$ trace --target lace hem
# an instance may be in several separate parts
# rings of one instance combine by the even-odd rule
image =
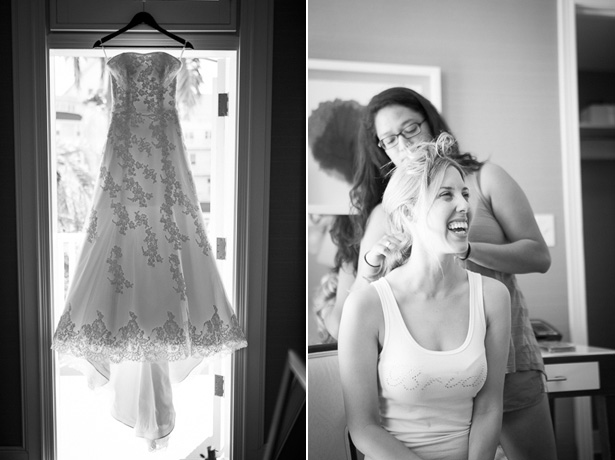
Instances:
[[[129,312],[131,318],[126,326],[120,328],[115,336],[105,325],[103,313],[97,311],[98,318],[90,324],[85,324],[77,331],[77,327],[70,317],[71,306],[69,306],[61,318],[53,339],[51,348],[61,353],[95,362],[108,362],[119,363],[123,361],[155,362],[160,361],[179,361],[190,357],[205,358],[215,355],[227,354],[247,346],[244,334],[237,321],[236,316],[232,314],[229,325],[221,320],[214,304],[214,314],[211,320],[205,322],[200,330],[189,321],[179,326],[171,312],[167,312],[168,318],[164,325],[153,329],[149,337],[137,322],[137,315],[133,312]]]

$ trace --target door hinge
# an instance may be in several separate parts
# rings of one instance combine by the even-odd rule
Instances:
[[[219,93],[218,96],[218,116],[220,117],[224,117],[228,116],[229,97],[228,93]]]
[[[215,388],[214,392],[215,396],[218,396],[223,397],[224,395],[224,376],[215,374]]]
[[[219,260],[225,260],[226,258],[226,239],[224,238],[217,238],[216,251],[216,258]]]

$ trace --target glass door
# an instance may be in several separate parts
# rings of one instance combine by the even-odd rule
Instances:
[[[103,52],[99,50],[55,50],[50,50],[50,139],[52,267],[53,293],[52,317],[55,328],[65,307],[65,298],[73,276],[80,248],[87,235],[87,221],[107,134],[111,104],[110,81]],[[183,54],[176,98],[187,158],[191,168],[208,236],[229,300],[235,305],[234,265],[235,258],[236,122],[236,51],[187,51]],[[109,411],[110,395],[104,386],[96,390],[90,390],[84,376],[73,368],[66,359],[55,353],[56,440],[58,460],[97,459],[150,459],[145,442],[134,434],[133,429],[113,419]],[[208,456],[208,447],[216,449],[218,458],[228,459],[231,444],[232,402],[232,355],[207,361],[183,381],[173,385],[173,402],[176,413],[176,422],[167,448],[155,455],[158,460],[199,459]],[[172,50],[168,53],[178,58],[181,50]],[[108,58],[118,53],[107,50]]]

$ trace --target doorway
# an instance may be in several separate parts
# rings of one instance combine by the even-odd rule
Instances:
[[[582,164],[581,142],[587,133],[581,130],[580,115],[579,74],[578,59],[577,22],[581,11],[613,15],[612,6],[602,0],[558,0],[559,70],[561,140],[565,211],[564,219],[566,242],[568,305],[570,330],[572,341],[579,344],[591,344],[588,335],[588,291],[590,287],[587,281],[590,275],[586,273],[586,264],[583,205],[585,200],[582,184],[583,177]],[[593,458],[594,454],[593,444],[592,415],[590,401],[585,398],[574,398],[574,418],[576,447],[578,458]],[[606,48],[603,43],[599,47]]]
[[[610,330],[603,325],[615,323],[615,311],[612,307],[613,292],[610,286],[615,276],[615,268],[612,263],[615,258],[615,244],[610,238],[604,238],[604,229],[611,229],[615,223],[615,189],[613,181],[615,174],[615,84],[615,16],[604,11],[597,11],[580,7],[576,14],[577,41],[578,92],[580,117],[580,144],[583,208],[583,223],[587,300],[588,341],[590,345],[615,349],[615,338]]]
[[[53,49],[49,53],[50,83],[49,123],[50,127],[50,213],[51,233],[52,325],[54,329],[64,308],[64,300],[72,278],[79,249],[86,236],[86,221],[104,147],[111,104],[108,73],[102,51]],[[216,262],[228,295],[234,293],[236,160],[236,51],[186,51],[182,57],[182,87],[176,96],[188,162],[190,163],[208,238],[217,255]],[[135,437],[133,430],[113,419],[109,412],[110,395],[103,387],[95,391],[89,390],[85,377],[70,367],[67,361],[55,354],[56,457],[60,460],[124,458],[149,459],[151,455],[142,439]],[[218,458],[230,458],[233,355],[211,360],[181,383],[173,385],[173,402],[178,416],[167,449],[156,455],[160,460],[201,459],[210,446],[218,451]],[[225,102],[223,111],[218,110],[221,99]]]

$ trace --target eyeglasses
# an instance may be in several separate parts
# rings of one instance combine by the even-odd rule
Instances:
[[[392,148],[398,145],[399,137],[401,134],[405,139],[409,139],[421,133],[421,125],[426,121],[424,120],[417,123],[412,123],[406,126],[403,130],[396,134],[388,136],[382,139],[378,142],[378,146],[383,149],[387,150]]]

